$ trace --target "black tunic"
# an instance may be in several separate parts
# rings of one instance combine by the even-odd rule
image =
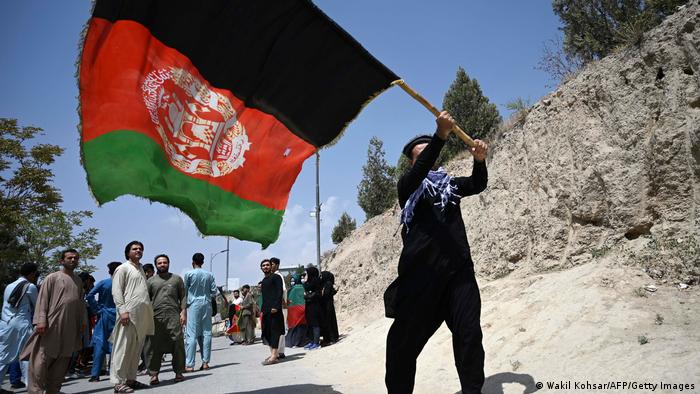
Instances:
[[[282,309],[283,289],[282,278],[276,274],[270,274],[263,279],[261,283],[263,300],[262,306],[261,310],[263,314],[262,323],[262,336],[268,343],[271,348],[278,348],[279,337],[284,334],[284,319]],[[275,313],[270,312],[272,309],[276,309]]]
[[[318,270],[313,267],[307,268],[307,281],[304,285],[305,293],[305,317],[309,327],[320,327],[322,319],[321,294],[321,285]]]
[[[385,310],[387,317],[396,317],[407,316],[416,312],[415,307],[431,307],[418,301],[427,299],[440,300],[440,294],[454,274],[464,269],[469,270],[473,276],[473,264],[459,202],[455,204],[449,203],[443,208],[435,204],[439,200],[439,196],[423,196],[416,204],[412,221],[402,229],[403,248],[398,265],[398,277],[389,287],[385,293]],[[435,134],[431,141],[417,158],[416,162],[401,178],[398,183],[399,205],[403,208],[411,195],[420,185],[434,165],[445,142]],[[468,177],[452,177],[451,184],[457,187],[456,194],[462,197],[477,194],[484,190],[487,184],[487,173],[486,164],[475,160],[472,175]],[[426,297],[426,290],[432,291],[430,297]]]
[[[261,311],[266,314],[270,313],[271,309],[277,309],[277,311],[282,311],[283,288],[281,276],[274,274],[270,274],[263,279],[261,283],[263,300]]]
[[[321,273],[322,290],[321,303],[322,316],[321,333],[324,342],[337,342],[339,339],[339,333],[335,308],[334,305],[334,296],[337,292],[334,288],[334,278],[333,274],[327,271]]]

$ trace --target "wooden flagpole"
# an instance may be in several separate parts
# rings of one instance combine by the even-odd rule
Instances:
[[[420,103],[432,113],[437,117],[440,113],[440,111],[418,93],[406,84],[404,80],[401,79],[392,83],[399,86],[412,97]],[[453,132],[470,147],[474,147],[475,145],[474,140],[467,135],[459,126],[455,125]]]

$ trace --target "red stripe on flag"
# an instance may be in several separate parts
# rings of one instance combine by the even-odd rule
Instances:
[[[113,24],[104,19],[92,18],[84,45],[80,71],[80,87],[83,143],[114,130],[135,130],[148,136],[162,147],[174,167],[189,176],[204,180],[249,201],[254,201],[272,209],[285,210],[289,192],[305,160],[315,151],[315,147],[295,135],[274,117],[258,110],[249,108],[229,91],[212,87],[185,56],[154,38],[146,28],[135,22],[123,20]]]
[[[297,305],[288,307],[287,322],[289,329],[301,324],[306,324],[305,313],[305,305]]]

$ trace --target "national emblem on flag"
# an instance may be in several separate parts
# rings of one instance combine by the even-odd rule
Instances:
[[[399,78],[374,58],[363,47],[308,0],[213,0],[202,2],[179,0],[97,0],[86,32],[79,68],[82,160],[92,192],[101,205],[127,193],[176,207],[191,217],[203,235],[227,235],[268,245],[277,239],[289,193],[304,161],[320,148],[335,141],[368,101],[390,86]]]

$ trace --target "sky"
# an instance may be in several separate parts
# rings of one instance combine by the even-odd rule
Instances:
[[[124,261],[124,246],[131,240],[141,240],[145,246],[143,262],[151,262],[155,254],[166,253],[171,257],[171,271],[181,274],[190,268],[192,253],[203,252],[207,270],[212,255],[226,249],[226,237],[202,237],[191,220],[177,209],[126,195],[100,207],[90,193],[80,159],[77,106],[78,92],[75,75],[81,29],[90,16],[91,2],[87,0],[53,1],[0,1],[0,117],[18,119],[20,125],[41,127],[45,132],[35,142],[56,144],[66,149],[54,164],[55,184],[62,192],[64,210],[91,210],[95,215],[84,224],[98,229],[102,253],[89,263],[98,267],[97,280],[107,277],[106,264],[111,261]],[[371,53],[438,108],[459,67],[478,81],[484,94],[497,105],[503,117],[509,116],[505,104],[519,97],[535,101],[549,92],[552,82],[544,72],[536,69],[545,42],[558,36],[560,23],[552,11],[550,0],[433,1],[335,0],[314,0],[315,4],[352,35]],[[404,142],[419,133],[432,133],[435,128],[434,117],[399,88],[395,87],[380,95],[365,108],[337,144],[321,151],[320,192],[322,205],[321,248],[323,252],[334,247],[329,236],[341,213],[346,212],[360,224],[366,219],[357,202],[357,186],[360,181],[370,138],[377,135],[383,142],[387,161],[395,165]],[[238,278],[239,285],[260,281],[259,261],[274,256],[280,258],[283,266],[316,263],[315,219],[309,215],[315,208],[315,161],[313,155],[305,164],[291,192],[278,241],[265,250],[255,243],[231,239],[229,250],[229,278]],[[226,253],[219,253],[213,260],[213,272],[219,284],[225,284]]]

